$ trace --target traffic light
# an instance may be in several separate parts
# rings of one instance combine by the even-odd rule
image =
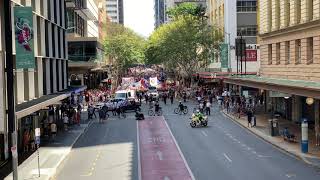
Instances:
[[[108,89],[111,89],[112,85],[112,80],[110,79],[108,79],[107,84]]]

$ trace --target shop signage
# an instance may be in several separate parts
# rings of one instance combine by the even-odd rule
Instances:
[[[35,69],[34,45],[33,22],[33,18],[32,7],[16,7],[18,6],[14,7],[14,23],[15,39],[16,61],[16,69],[32,68]]]
[[[280,97],[284,98],[287,97],[291,97],[291,95],[289,94],[279,92],[275,91],[269,91],[269,97],[271,97],[275,98]]]
[[[257,50],[249,49],[247,49],[246,52],[246,61],[257,61]]]
[[[220,56],[221,64],[221,68],[228,68],[228,44],[220,44]]]

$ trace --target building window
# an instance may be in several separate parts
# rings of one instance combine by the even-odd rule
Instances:
[[[257,2],[255,1],[237,1],[237,12],[256,12],[257,8]]]
[[[280,64],[280,47],[281,47],[279,42],[278,44],[277,42],[276,47],[276,64]]]
[[[295,43],[295,58],[296,64],[300,64],[301,62],[301,40],[299,39],[300,40],[296,40]]]
[[[307,37],[307,62],[308,64],[313,63],[313,37],[309,37],[308,39]]]
[[[295,12],[296,10],[295,14],[296,20],[296,24],[299,24],[301,19],[301,0],[294,0],[296,1],[295,4]]]
[[[239,36],[243,35],[241,36],[256,36],[257,34],[257,26],[253,25],[254,26],[241,26],[239,27],[238,25],[237,31],[237,35]]]
[[[307,9],[309,10],[307,10],[308,14],[308,21],[312,21],[313,19],[313,0],[309,0],[307,1],[308,5],[307,3],[308,7]]]
[[[269,44],[268,47],[268,64],[272,64],[272,44]]]
[[[285,56],[286,64],[290,64],[290,41],[286,41],[285,44]]]
[[[290,24],[290,0],[286,0],[285,2],[285,6],[284,11],[285,12],[284,17],[285,26],[288,27]]]

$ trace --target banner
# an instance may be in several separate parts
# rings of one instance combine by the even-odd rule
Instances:
[[[220,54],[221,68],[228,68],[228,44],[220,44]]]
[[[35,68],[34,45],[33,22],[33,18],[32,7],[19,7],[15,6],[14,9],[14,23],[16,51],[16,69],[33,68]]]
[[[135,82],[134,79],[134,77],[125,77],[123,78],[122,79],[122,84],[131,84]]]
[[[156,77],[151,78],[150,76],[150,86],[157,87],[158,85],[158,81],[157,77]]]

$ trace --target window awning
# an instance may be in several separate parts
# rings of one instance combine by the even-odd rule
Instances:
[[[64,91],[48,95],[45,95],[37,99],[32,100],[27,102],[16,105],[16,115],[17,119],[21,118],[40,110],[45,108],[46,107],[51,105],[56,104],[60,101],[71,96],[72,93],[78,93],[85,90],[88,87],[84,86],[80,86],[76,87],[71,87]]]
[[[271,78],[259,76],[252,76],[246,75],[248,76],[234,76],[226,77],[224,81],[226,83],[244,86],[250,87],[267,90],[274,91],[296,95],[315,98],[320,99],[320,82],[307,81],[299,80],[295,80],[281,79]]]

